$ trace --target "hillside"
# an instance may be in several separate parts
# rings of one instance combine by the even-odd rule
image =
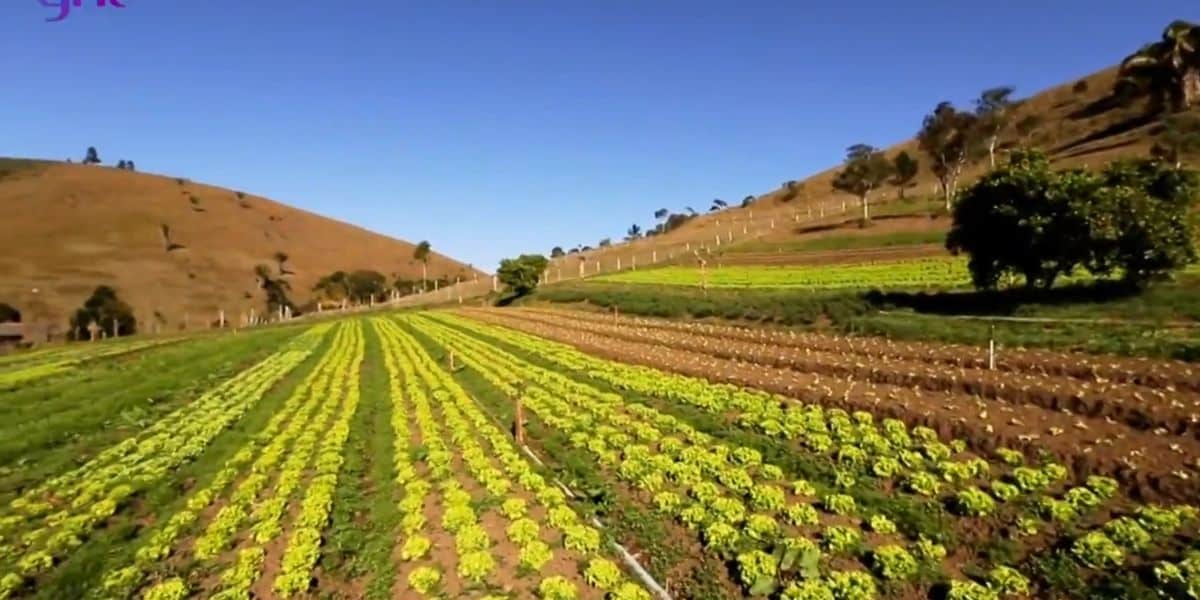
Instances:
[[[890,186],[873,193],[871,201],[875,227],[859,230],[857,198],[832,190],[832,182],[841,165],[795,180],[797,192],[790,194],[784,186],[756,195],[750,207],[733,207],[714,213],[701,214],[668,233],[569,255],[556,261],[551,267],[552,281],[560,268],[564,278],[575,276],[581,259],[590,275],[599,261],[602,273],[615,269],[618,259],[626,269],[635,255],[639,265],[645,265],[653,255],[661,262],[668,256],[693,262],[692,253],[702,243],[715,253],[727,253],[748,245],[747,251],[783,253],[812,241],[835,236],[854,237],[948,229],[950,220],[941,215],[936,179],[928,169],[928,158],[921,153],[914,138],[886,147],[888,158],[904,150],[921,162],[919,174],[906,192],[906,201],[898,202],[898,189]],[[1111,67],[1039,92],[1020,100],[998,142],[998,160],[1003,160],[1003,151],[1021,144],[1046,150],[1054,164],[1061,167],[1088,166],[1098,167],[1118,157],[1147,155],[1161,128],[1156,117],[1147,115],[1145,99],[1122,105],[1111,100],[1118,68]],[[987,158],[964,171],[959,189],[984,173]],[[1021,133],[1014,125],[1032,115],[1037,124]],[[636,217],[644,225],[657,207],[648,205],[644,216]],[[920,128],[922,115],[914,115],[912,126],[914,133]],[[846,139],[846,146],[859,142],[871,144],[881,141]],[[721,246],[714,245],[718,232],[724,240]],[[927,245],[922,254],[940,251]],[[827,252],[818,261],[831,260]],[[806,262],[804,256],[791,257]],[[678,206],[669,210],[682,213]],[[981,82],[981,90],[990,82]]]
[[[251,308],[262,312],[264,301],[252,271],[257,263],[276,267],[275,252],[287,253],[293,301],[304,303],[317,279],[336,270],[374,269],[392,278],[420,279],[422,265],[412,259],[414,245],[261,197],[178,179],[99,166],[0,159],[0,206],[5,218],[5,233],[0,239],[0,299],[24,312],[25,321],[46,320],[65,326],[70,313],[101,283],[115,287],[148,329],[156,318],[165,328],[181,327],[186,316],[193,328],[213,319],[222,307],[231,321]],[[473,278],[471,267],[434,253],[428,263],[429,278]]]

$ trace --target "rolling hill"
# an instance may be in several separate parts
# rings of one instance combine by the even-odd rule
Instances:
[[[611,271],[619,261],[628,269],[634,256],[644,266],[653,251],[660,262],[668,254],[677,260],[694,261],[684,247],[693,252],[701,243],[735,261],[759,262],[756,257],[731,257],[730,252],[789,254],[769,259],[808,262],[808,258],[792,250],[829,237],[857,238],[874,236],[893,241],[896,234],[909,233],[915,241],[924,233],[947,230],[950,223],[940,212],[936,181],[914,138],[884,148],[889,159],[903,150],[921,161],[920,172],[906,192],[907,200],[900,202],[897,188],[889,186],[873,193],[871,203],[875,227],[859,229],[857,198],[832,189],[832,182],[841,165],[795,180],[797,192],[789,193],[786,185],[754,195],[752,204],[744,208],[731,201],[729,209],[703,214],[664,234],[571,254],[552,262],[551,274],[561,272],[564,279],[575,276],[581,259],[590,275],[598,262],[604,271]],[[1003,161],[1003,151],[1021,144],[1045,150],[1056,167],[1092,166],[1097,168],[1118,157],[1147,156],[1161,130],[1160,119],[1148,112],[1146,98],[1124,103],[1114,101],[1113,90],[1118,68],[1111,67],[1019,99],[999,140],[997,161]],[[967,168],[959,182],[960,189],[986,171],[987,158]],[[836,250],[814,254],[815,262],[837,261]],[[1029,117],[1034,125],[1021,132],[1013,125]],[[645,224],[657,206],[647,205],[645,214],[635,219]],[[916,254],[945,252],[932,243]],[[733,237],[718,247],[713,247],[716,235]],[[921,115],[914,115],[912,126],[914,133],[921,127]],[[880,141],[846,139],[846,146],[859,142],[871,144]],[[857,252],[871,244],[852,244]],[[906,250],[889,249],[888,253],[905,254]],[[579,245],[596,243],[580,240]]]
[[[5,230],[0,242],[0,301],[16,306],[27,321],[48,321],[65,326],[71,312],[100,284],[112,285],[133,308],[144,328],[157,320],[164,328],[178,328],[187,319],[193,328],[216,318],[217,311],[223,308],[231,321],[251,308],[263,311],[264,299],[253,272],[257,263],[277,268],[275,253],[285,252],[294,302],[305,303],[316,280],[336,270],[373,269],[393,278],[421,279],[422,265],[413,259],[414,245],[261,197],[179,179],[99,166],[0,158],[0,207],[3,211]],[[480,274],[469,266],[435,253],[428,260],[429,278],[472,278]]]

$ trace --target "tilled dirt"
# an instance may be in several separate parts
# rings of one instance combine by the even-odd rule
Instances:
[[[512,316],[553,326],[564,326],[632,341],[653,342],[723,358],[874,383],[960,393],[1020,404],[1032,404],[1043,408],[1124,423],[1138,429],[1164,429],[1166,434],[1200,436],[1200,394],[1173,389],[1161,389],[1129,383],[1088,381],[1060,375],[1042,375],[1016,371],[995,371],[984,368],[959,367],[897,357],[883,359],[842,352],[699,334],[657,327],[574,318],[558,313],[515,311]]]
[[[627,363],[639,364],[718,382],[766,390],[806,402],[852,410],[867,410],[881,417],[899,418],[910,426],[923,425],[936,430],[941,436],[963,438],[976,451],[988,453],[1000,446],[1021,449],[1032,454],[1040,450],[1050,451],[1070,467],[1076,481],[1094,473],[1114,476],[1135,499],[1146,501],[1195,501],[1200,495],[1200,472],[1195,467],[1196,457],[1200,456],[1200,440],[1140,429],[1108,419],[1079,415],[1035,405],[995,401],[957,391],[937,391],[888,383],[878,383],[728,359],[703,352],[650,341],[638,341],[589,331],[565,322],[549,324],[509,310],[471,310],[463,312],[473,318],[568,344],[590,354]]]
[[[901,341],[878,337],[850,337],[800,331],[776,327],[755,327],[695,321],[684,321],[623,315],[616,318],[617,323],[703,335],[717,338],[766,343],[773,345],[857,355],[867,358],[908,359],[967,368],[984,368],[988,366],[987,349],[968,345]],[[1041,375],[1059,375],[1096,383],[1128,383],[1163,389],[1200,392],[1200,366],[1180,361],[1108,356],[1018,348],[1000,348],[996,361],[996,370]],[[522,311],[592,322],[614,323],[613,317],[590,312],[543,309],[520,309]]]

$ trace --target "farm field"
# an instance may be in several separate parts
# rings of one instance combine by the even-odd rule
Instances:
[[[1200,375],[1190,363],[1024,351],[1007,353],[991,371],[976,348],[539,309],[510,308],[391,314],[190,339],[100,355],[101,344],[7,357],[10,366],[72,359],[79,363],[0,391],[0,542],[0,598],[655,598],[1182,598],[1200,586],[1200,538],[1195,504],[1200,497]],[[513,430],[518,397],[525,423],[519,440]]]
[[[928,289],[966,288],[971,284],[970,275],[965,258],[943,257],[906,260],[824,265],[791,265],[781,266],[736,264],[727,266],[708,265],[705,269],[695,266],[668,266],[659,268],[623,271],[591,278],[592,281],[637,284],[649,284],[683,286],[704,286],[716,288],[764,288],[830,290],[884,288]],[[1061,279],[1062,284],[1089,281],[1085,274]],[[1200,272],[1194,265],[1183,273],[1192,274]]]

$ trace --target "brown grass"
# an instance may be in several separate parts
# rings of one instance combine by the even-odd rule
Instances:
[[[112,285],[133,308],[144,327],[149,329],[155,310],[165,316],[169,328],[180,326],[187,312],[193,329],[215,319],[221,307],[230,321],[251,308],[263,310],[263,294],[256,286],[252,268],[261,262],[276,267],[272,256],[279,250],[289,255],[293,301],[305,302],[318,278],[336,270],[373,269],[391,277],[397,274],[410,279],[421,277],[421,265],[411,259],[414,245],[260,197],[182,180],[103,167],[61,163],[0,159],[0,205],[3,209],[5,232],[0,238],[0,301],[18,306],[28,320],[48,320],[63,324],[97,284]],[[431,256],[428,276],[471,277],[471,268],[442,255]],[[161,226],[168,226],[170,242],[184,247],[168,250]]]
[[[1116,68],[1112,67],[1040,92],[1026,99],[1014,112],[997,148],[997,163],[1003,162],[1005,149],[1018,145],[1036,146],[1047,152],[1057,167],[1099,167],[1116,158],[1147,155],[1157,131],[1157,118],[1146,118],[1145,101],[1136,101],[1124,107],[1106,102],[1116,78]],[[703,214],[668,234],[583,253],[590,266],[599,259],[608,271],[619,256],[628,267],[631,256],[638,255],[643,262],[652,248],[682,245],[686,242],[712,244],[715,232],[733,230],[735,245],[742,231],[741,224],[751,218],[761,226],[772,218],[776,219],[776,230],[764,236],[764,241],[784,242],[834,235],[844,235],[857,229],[858,210],[855,199],[832,189],[832,181],[840,167],[834,167],[798,180],[805,185],[803,196],[785,202],[785,190],[778,188],[758,195],[758,200],[749,208],[731,208],[719,213]],[[904,150],[921,161],[921,170],[907,194],[910,198],[936,195],[936,180],[928,169],[928,159],[921,154],[914,139],[886,148],[889,158]],[[815,220],[821,203],[826,206],[828,218],[818,221],[827,228],[798,230],[792,216],[797,212],[803,221],[810,206]],[[897,199],[897,189],[889,186],[872,197],[872,211],[884,212]],[[910,230],[915,231],[949,227],[946,218],[931,224],[915,219],[900,223],[888,231]],[[1020,140],[1014,124],[1027,115],[1037,115],[1042,122],[1027,139]],[[960,189],[985,172],[987,161],[985,157],[965,173],[959,185]],[[561,262],[564,274],[575,274],[579,255],[570,255]],[[912,124],[914,132],[920,127],[920,116],[915,114]],[[844,199],[848,204],[845,215],[836,212]],[[1079,81],[1086,81],[1086,89],[1080,92],[1074,89]],[[783,174],[781,180],[793,175]]]

